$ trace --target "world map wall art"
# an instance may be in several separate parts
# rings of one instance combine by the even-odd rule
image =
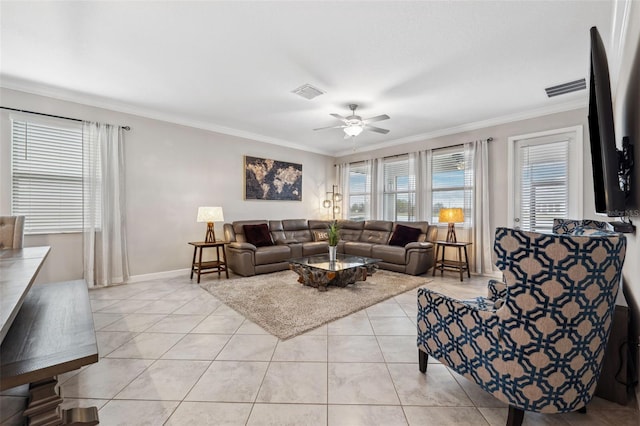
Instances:
[[[302,201],[302,165],[300,164],[248,156],[244,156],[245,188],[245,200],[277,200]]]

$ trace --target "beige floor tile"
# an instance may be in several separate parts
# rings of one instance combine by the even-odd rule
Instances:
[[[203,320],[198,326],[191,331],[191,333],[225,334],[233,334],[241,325],[244,320],[241,316],[226,316],[210,315]]]
[[[162,357],[162,359],[209,360],[214,360],[220,351],[231,337],[231,335],[211,334],[187,334],[168,351]]]
[[[213,315],[232,316],[239,317],[243,318],[243,316],[236,311],[229,307],[223,304],[222,304],[211,314]]]
[[[158,300],[150,302],[147,302],[147,304],[136,311],[136,313],[147,314],[170,314],[172,313],[184,305],[186,302],[182,300],[169,300],[166,299],[162,300]]]
[[[184,337],[184,334],[170,333],[140,333],[131,340],[109,354],[107,358],[131,358],[158,359],[182,338]]]
[[[405,317],[406,315],[398,303],[391,299],[391,302],[385,302],[374,305],[366,309],[367,314],[371,317],[377,317],[392,316]]]
[[[255,404],[247,423],[248,426],[326,426],[327,422],[327,410],[325,405],[284,404]]]
[[[164,299],[171,294],[176,291],[176,288],[161,289],[156,287],[157,288],[146,288],[142,291],[137,293],[129,298],[131,300],[159,300]]]
[[[571,424],[567,420],[564,414],[542,414],[527,412],[524,414],[523,426],[570,426]],[[479,407],[478,409],[491,426],[504,426],[507,420],[508,410],[507,408],[489,408]],[[590,426],[605,426],[601,423],[591,423]],[[581,425],[588,425],[588,423],[577,423]],[[583,418],[582,420],[587,420]]]
[[[274,361],[306,361],[327,362],[327,351],[328,339],[326,335],[310,335],[306,334],[291,338],[285,341],[279,341],[272,359]]]
[[[206,297],[212,297],[206,291],[202,289],[194,283],[194,287],[185,287],[178,290],[168,295],[163,299],[168,300],[182,301],[187,302],[195,298]]]
[[[101,408],[107,403],[109,402],[109,399],[85,399],[71,398],[65,397],[63,403],[59,404],[61,409],[82,408],[95,407],[99,410]]]
[[[207,317],[203,315],[168,315],[156,323],[145,331],[149,332],[172,333],[188,333]]]
[[[346,425],[353,426],[372,426],[376,425],[385,426],[406,426],[407,422],[402,407],[398,406],[351,405],[328,405],[328,426],[342,426]]]
[[[269,335],[270,333],[265,330],[258,325],[247,319],[246,319],[239,328],[236,332],[236,334],[251,334],[255,335],[256,334]]]
[[[410,335],[417,334],[417,323],[415,319],[410,319],[405,316],[403,317],[370,317],[371,324],[376,335]]]
[[[418,361],[418,351],[415,335],[410,335],[406,336],[378,336],[377,338],[383,355],[386,362],[395,363],[414,363]]]
[[[142,332],[144,331],[166,316],[162,314],[146,314],[132,313],[134,314],[129,314],[114,322],[100,329],[103,331],[121,331]],[[94,316],[94,322],[96,317],[100,313],[96,313]]]
[[[399,401],[390,376],[384,363],[329,363],[328,372],[328,400],[329,404],[365,404],[398,405]]]
[[[134,332],[117,332],[97,331],[95,334],[97,339],[99,356],[103,357],[107,355],[116,349],[130,340],[138,334]]]
[[[455,380],[451,375],[445,366],[438,364],[430,364],[425,375],[419,372],[415,365],[411,364],[387,364],[400,399],[403,405],[434,406],[473,406],[472,402],[467,396],[460,385]]]
[[[204,425],[231,426],[244,426],[246,423],[252,408],[252,404],[244,403],[226,403],[204,402],[182,402],[164,425],[169,426]]]
[[[210,361],[165,360],[158,360],[121,391],[114,399],[124,399],[133,400],[137,399],[152,400],[182,400],[210,365]]]
[[[184,400],[191,401],[239,402],[254,402],[267,369],[269,363],[265,362],[256,362],[214,361],[191,390]]]
[[[84,369],[78,374],[72,377],[62,385],[63,393],[64,397],[79,398],[87,398],[108,399],[112,398],[147,368],[153,362],[149,360],[133,359],[116,359],[102,358],[99,362],[91,365]]]
[[[327,335],[328,333],[328,326],[329,325],[325,324],[320,326],[306,332],[302,335]]]
[[[96,312],[111,305],[122,302],[124,300],[116,299],[90,299],[90,301],[92,312]]]
[[[109,402],[99,411],[100,425],[120,425],[155,426],[162,425],[169,417],[178,405],[179,401],[139,401],[113,400]]]
[[[350,336],[330,335],[328,338],[328,358],[329,362],[385,362],[380,350],[376,336]]]
[[[126,316],[122,314],[93,313],[94,326],[95,330],[100,330],[124,318]],[[129,330],[124,330],[127,331]]]
[[[109,287],[101,288],[89,289],[89,295],[90,299],[127,299],[144,290],[133,285],[118,285]]]
[[[109,305],[99,310],[100,313],[120,313],[124,314],[133,313],[151,303],[150,301],[144,300],[122,300],[117,303]]]
[[[502,402],[484,390],[478,385],[453,371],[450,368],[449,371],[455,379],[472,401],[476,407],[483,407],[506,408],[509,406]]]
[[[273,355],[278,340],[275,336],[269,335],[234,335],[218,355],[215,360],[270,361]]]
[[[174,312],[174,314],[206,315],[209,315],[217,309],[222,303],[216,300],[211,297],[197,297],[185,303],[185,304]]]
[[[369,320],[365,314],[353,314],[348,317],[342,318],[332,322],[327,325],[327,333],[330,335],[374,335],[374,333]]]
[[[418,407],[406,406],[403,407],[410,426],[488,426],[487,422],[481,413],[474,407]]]
[[[583,414],[575,412],[558,415],[569,424],[573,426],[638,426],[640,423],[640,417],[637,412],[632,412],[623,408],[616,410],[587,410],[587,414]],[[545,417],[551,417],[555,418],[557,416],[551,415],[545,415]],[[530,413],[525,413],[526,418]],[[533,414],[539,416],[543,415]]]
[[[257,398],[256,402],[283,403],[327,403],[327,363],[299,362],[272,362],[268,369]]]

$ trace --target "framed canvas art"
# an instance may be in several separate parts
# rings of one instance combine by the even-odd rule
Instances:
[[[244,156],[245,191],[244,198],[247,200],[277,200],[302,201],[302,165],[294,163],[256,157]]]

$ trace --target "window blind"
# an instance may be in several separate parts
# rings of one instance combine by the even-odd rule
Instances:
[[[457,147],[434,150],[432,157],[431,166],[432,209],[430,223],[439,223],[439,213],[441,208],[463,208],[465,218],[470,218],[471,214],[473,178],[471,171],[465,161],[464,146],[455,146]]]
[[[520,194],[520,229],[539,232],[551,232],[553,224],[553,219],[557,217],[568,217],[568,182],[569,141],[559,141],[557,142],[525,146],[521,148],[519,158],[520,180],[519,190]]]
[[[32,234],[67,232],[74,232],[82,230],[82,197],[83,193],[82,180],[82,126],[56,126],[28,121],[12,120],[12,215],[25,215],[25,233]]]
[[[371,190],[371,170],[367,163],[351,163],[349,166],[349,202],[348,219],[353,220],[362,220],[369,219],[368,212],[370,212]]]
[[[414,221],[416,212],[415,203],[416,177],[412,166],[410,157],[404,154],[403,156],[385,159],[383,169],[384,191],[384,220],[389,220]]]

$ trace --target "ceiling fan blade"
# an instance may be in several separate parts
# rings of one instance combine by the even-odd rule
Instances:
[[[334,113],[330,114],[330,115],[344,122],[348,121],[347,120],[347,118],[338,114]]]
[[[319,128],[312,129],[315,131],[320,130],[332,129],[337,128],[344,128],[347,126],[343,125],[339,125],[335,126],[330,126]]]
[[[386,134],[390,132],[388,131],[390,130],[381,128],[368,125],[366,125],[363,127],[367,130],[372,131],[377,133]]]
[[[363,120],[364,123],[368,123],[386,120],[390,118],[388,115],[384,114],[382,115],[381,115],[369,118]]]

